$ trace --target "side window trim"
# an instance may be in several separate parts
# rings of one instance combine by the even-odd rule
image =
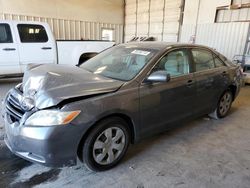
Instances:
[[[6,43],[10,43],[8,44],[13,43],[13,39],[12,30],[10,24],[6,23],[0,23],[1,26],[2,24],[5,28],[6,32],[8,32],[7,35],[9,34],[9,36],[6,36],[10,39],[8,40],[10,41],[0,42],[0,45],[2,42],[2,44]]]

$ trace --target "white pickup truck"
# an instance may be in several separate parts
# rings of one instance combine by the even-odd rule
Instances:
[[[47,23],[24,21],[8,21],[0,20],[0,78],[8,76],[15,76],[22,75],[28,64],[47,64],[51,63],[56,64],[63,64],[76,65],[83,62],[87,59],[108,48],[113,46],[116,43],[107,41],[92,41],[88,40],[84,41],[83,40],[75,41],[62,40],[56,41],[50,27]]]

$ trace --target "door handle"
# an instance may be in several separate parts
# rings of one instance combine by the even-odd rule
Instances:
[[[17,49],[13,48],[5,48],[2,50],[7,51],[15,51]]]
[[[194,84],[193,80],[188,80],[186,84],[187,87],[192,87],[193,83]]]
[[[51,47],[43,47],[40,49],[45,50],[51,50],[53,48]]]

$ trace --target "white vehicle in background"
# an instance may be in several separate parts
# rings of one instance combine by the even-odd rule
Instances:
[[[247,63],[246,63],[243,70],[244,80],[246,84],[250,84],[250,62],[249,62]]]
[[[250,55],[235,55],[233,59],[233,62],[236,64],[240,64],[242,68],[243,78],[244,83],[249,84],[250,84]],[[245,58],[244,61],[245,62],[243,66],[243,58]]]
[[[81,40],[77,41],[65,40],[56,41],[50,27],[47,23],[38,22],[22,21],[8,21],[0,20],[0,78],[8,76],[15,76],[22,75],[26,68],[27,64],[66,64],[74,66],[82,63],[93,56],[102,51],[113,46],[116,43],[108,41],[93,41],[87,40],[85,41]]]

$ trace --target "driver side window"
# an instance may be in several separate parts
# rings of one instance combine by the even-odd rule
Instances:
[[[183,49],[179,50],[177,50],[170,52],[160,60],[160,61],[156,66],[154,69],[154,71],[166,71],[172,77],[176,77],[189,74],[190,72],[189,59],[187,51]]]

